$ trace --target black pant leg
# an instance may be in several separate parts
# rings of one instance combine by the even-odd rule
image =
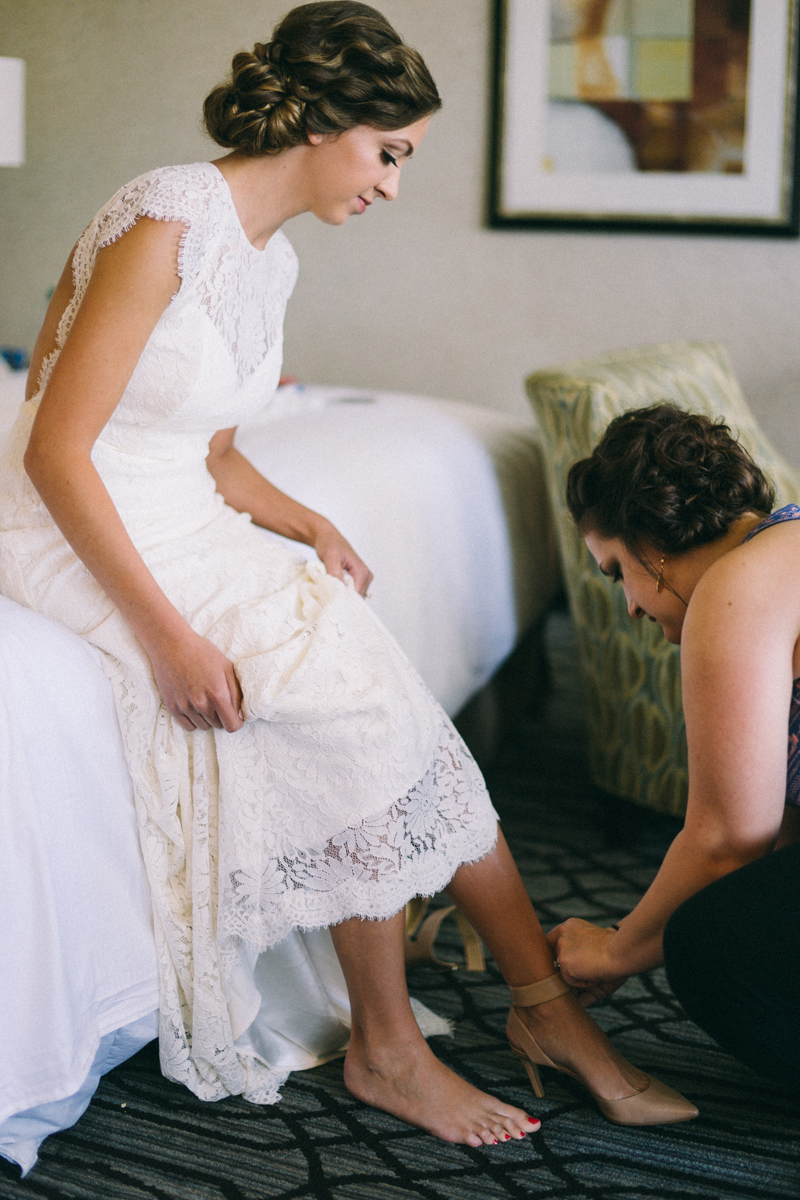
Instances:
[[[800,1094],[800,845],[793,845],[763,858],[718,880],[686,901],[668,921],[664,939],[665,965],[670,986],[691,1018],[729,1052],[761,1074]]]

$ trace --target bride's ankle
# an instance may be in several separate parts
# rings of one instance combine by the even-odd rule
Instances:
[[[391,1074],[399,1068],[404,1067],[417,1058],[420,1050],[424,1053],[428,1048],[417,1027],[412,1031],[402,1029],[393,1031],[384,1029],[377,1031],[371,1036],[361,1028],[354,1026],[351,1035],[347,1057],[354,1066],[357,1062],[359,1067],[377,1075]]]
[[[573,992],[569,992],[562,995],[534,1005],[525,1006],[515,1005],[515,1010],[525,1022],[543,1025],[562,1022],[568,1015],[574,1014],[576,1007],[583,1012]]]

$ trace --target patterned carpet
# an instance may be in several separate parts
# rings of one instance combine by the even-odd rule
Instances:
[[[207,1105],[161,1077],[152,1045],[107,1076],[79,1125],[45,1143],[38,1165],[26,1180],[0,1159],[0,1198],[103,1200],[401,1200],[483,1200],[542,1197],[570,1200],[683,1200],[689,1196],[721,1200],[769,1200],[800,1195],[800,1134],[796,1103],[725,1055],[681,1013],[660,971],[631,981],[594,1014],[629,1058],[682,1091],[698,1104],[702,1117],[687,1125],[639,1130],[607,1124],[577,1083],[545,1071],[546,1100],[536,1101],[502,1034],[509,997],[492,963],[486,976],[418,969],[411,976],[412,993],[457,1023],[455,1039],[435,1039],[438,1054],[469,1080],[543,1117],[543,1130],[522,1142],[478,1150],[447,1145],[351,1099],[342,1085],[340,1062],[293,1076],[284,1089],[284,1102],[275,1108],[258,1108],[236,1099]],[[609,923],[626,912],[652,877],[676,823],[594,794],[586,774],[576,667],[568,619],[559,612],[550,619],[547,640],[556,684],[544,711],[527,719],[510,740],[489,778],[506,834],[546,927],[572,914]],[[444,925],[440,948],[457,956],[457,936]]]

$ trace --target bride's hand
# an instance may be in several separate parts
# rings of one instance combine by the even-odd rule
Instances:
[[[327,523],[315,537],[313,545],[316,552],[329,574],[341,580],[346,572],[351,576],[356,589],[362,596],[366,596],[373,577],[371,572],[336,528]]]
[[[165,706],[185,730],[190,731],[216,728],[235,733],[244,723],[241,712],[242,694],[233,666],[221,651],[208,640],[190,630],[177,642],[173,641],[167,649],[150,650],[150,656],[156,680]]]

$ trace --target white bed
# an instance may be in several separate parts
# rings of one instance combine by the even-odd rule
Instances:
[[[86,1107],[101,1075],[155,1036],[157,986],[147,893],[135,831],[130,790],[108,685],[94,654],[79,637],[0,596],[0,830],[6,859],[19,867],[0,876],[0,962],[0,1026],[4,1031],[0,1077],[0,1154],[30,1170],[45,1135],[73,1124]],[[352,388],[282,388],[267,416],[238,431],[237,445],[272,482],[335,521],[375,573],[371,603],[445,708],[453,716],[485,685],[523,633],[541,617],[559,587],[556,557],[535,426],[494,412],[448,401]],[[25,379],[0,361],[0,444],[23,397]]]

